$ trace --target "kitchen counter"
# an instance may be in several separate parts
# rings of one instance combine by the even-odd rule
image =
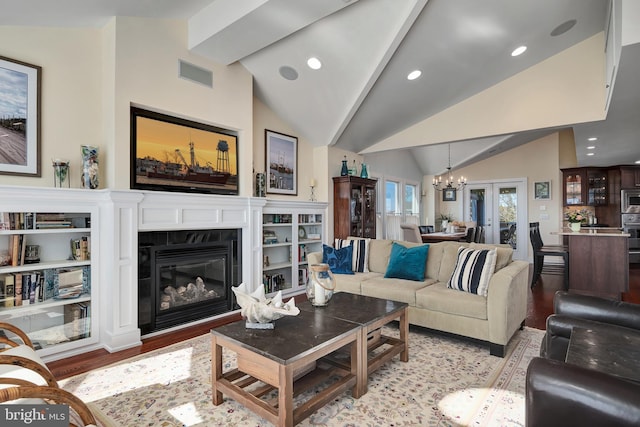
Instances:
[[[551,232],[550,234],[565,236],[578,235],[590,236],[607,237],[628,237],[631,235],[623,231],[619,228],[611,227],[596,227],[598,228],[581,227],[581,230],[578,232],[574,232],[568,228],[564,228],[558,232]]]
[[[550,234],[560,235],[567,240],[569,256],[569,291],[573,292],[599,296],[621,300],[621,292],[627,292],[629,285],[629,240],[630,234],[618,228],[613,228],[597,227],[599,228],[582,229],[578,232],[573,232],[568,228]]]

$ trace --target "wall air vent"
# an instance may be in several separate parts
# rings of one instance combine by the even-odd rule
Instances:
[[[184,61],[179,59],[179,77],[189,80],[193,82],[201,84],[206,86],[212,88],[213,84],[213,78],[212,71],[203,68]]]

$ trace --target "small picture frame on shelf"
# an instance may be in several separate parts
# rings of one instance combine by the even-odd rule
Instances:
[[[442,200],[445,201],[456,201],[456,189],[446,189],[442,191],[443,196]]]
[[[551,190],[550,181],[544,181],[540,182],[534,182],[534,199],[539,200],[547,200],[551,199]]]

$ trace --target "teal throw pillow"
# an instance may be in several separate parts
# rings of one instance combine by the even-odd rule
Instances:
[[[340,249],[336,249],[323,243],[323,263],[328,264],[332,273],[337,274],[354,274],[352,267],[352,261],[353,247],[350,245]]]
[[[428,254],[429,245],[424,245],[408,248],[394,242],[392,246],[390,257],[387,269],[384,278],[398,278],[416,281],[423,281],[425,277],[426,262]]]

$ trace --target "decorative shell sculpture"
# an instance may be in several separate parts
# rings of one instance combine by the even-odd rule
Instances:
[[[299,314],[300,310],[296,307],[294,298],[291,298],[287,303],[283,303],[280,290],[270,299],[266,299],[264,287],[260,286],[253,292],[249,294],[245,283],[241,283],[240,285],[232,289],[241,308],[241,314],[246,320],[246,324],[247,328],[263,329],[273,329],[273,321],[285,316],[294,316]]]

